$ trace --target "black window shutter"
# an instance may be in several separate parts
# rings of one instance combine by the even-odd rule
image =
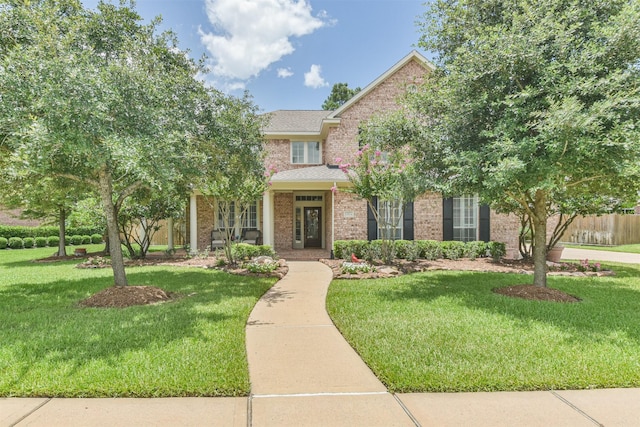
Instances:
[[[406,203],[403,215],[403,240],[414,240],[414,202],[413,201]]]
[[[490,209],[488,205],[484,204],[480,205],[479,216],[479,238],[481,241],[488,242],[490,241]]]
[[[453,198],[443,198],[443,240],[446,241],[453,240]]]
[[[378,228],[374,213],[367,202],[367,238],[369,241],[378,239]],[[372,201],[374,205],[377,205],[377,197],[374,196]]]

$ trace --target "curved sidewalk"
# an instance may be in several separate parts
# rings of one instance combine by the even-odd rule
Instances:
[[[562,255],[562,259],[571,260],[584,260],[586,259],[594,261],[602,261],[640,264],[640,254],[618,252],[604,251],[588,249],[564,248]]]

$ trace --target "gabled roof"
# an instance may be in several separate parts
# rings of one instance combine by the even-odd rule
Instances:
[[[340,107],[327,116],[327,119],[335,119],[340,117],[341,113],[348,109],[368,94],[379,85],[392,75],[411,61],[416,61],[425,67],[429,71],[435,70],[435,66],[425,57],[415,50],[413,50],[388,70],[346,102]]]
[[[333,111],[319,110],[277,110],[267,114],[270,119],[267,125],[263,130],[266,135],[288,135],[295,134],[300,135],[311,134],[316,135],[320,132],[323,120]]]
[[[278,172],[272,176],[271,183],[288,182],[346,182],[348,179],[344,172],[340,169],[336,167],[330,167],[326,165],[322,165],[318,166],[314,166],[294,169]]]

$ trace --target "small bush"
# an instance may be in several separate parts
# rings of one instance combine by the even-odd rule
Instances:
[[[13,237],[9,238],[8,243],[9,248],[14,249],[22,249],[23,247],[23,242],[22,238],[18,237]]]
[[[52,247],[58,247],[59,243],[59,237],[57,236],[49,236],[47,239],[47,246]]]
[[[334,254],[335,258],[350,260],[351,258],[351,254],[355,254],[356,257],[361,258],[366,258],[369,242],[364,240],[339,240],[334,243]]]
[[[366,263],[362,263],[344,262],[342,265],[342,270],[341,270],[343,274],[353,274],[373,272],[376,271],[374,267]]]
[[[249,272],[254,273],[258,273],[265,274],[270,273],[276,270],[278,266],[278,263],[274,261],[275,262],[268,262],[258,263],[254,262],[246,263],[245,267]]]
[[[71,244],[71,242],[72,236],[68,235],[65,235],[65,239],[64,243],[66,247],[67,246]]]
[[[441,243],[442,252],[445,259],[456,260],[463,257],[465,254],[465,243],[460,241],[445,241]]]
[[[499,242],[489,242],[488,244],[489,252],[494,261],[498,261],[503,257],[506,255],[506,247],[505,243]]]
[[[0,249],[6,249],[8,245],[8,239],[4,237],[0,237]]]
[[[26,248],[33,248],[35,243],[35,242],[34,238],[30,237],[27,237],[23,239],[23,247]]]
[[[423,259],[430,260],[436,260],[442,258],[442,249],[441,242],[433,240],[421,240],[416,242],[419,249],[419,257]]]
[[[469,258],[474,259],[480,257],[486,257],[487,253],[487,244],[482,241],[471,241],[465,243],[465,256]]]
[[[420,248],[416,241],[400,240],[396,240],[395,245],[396,257],[410,261],[414,261],[420,257]]]
[[[90,235],[82,235],[82,240],[81,244],[86,245],[86,244],[90,244],[92,241],[92,239]]]
[[[232,256],[237,260],[251,259],[257,257],[262,256],[266,256],[275,257],[275,253],[271,246],[267,245],[253,245],[245,243],[237,243],[232,246]]]
[[[364,258],[371,262],[375,260],[379,260],[383,258],[382,249],[382,240],[374,240],[368,243],[366,250]]]
[[[48,246],[47,245],[47,238],[45,237],[40,236],[35,238],[35,246],[39,248]]]
[[[70,239],[70,244],[73,245],[79,245],[83,244],[83,236],[79,235],[72,235]]]
[[[90,235],[91,243],[95,244],[99,244],[103,242],[103,238],[101,234],[97,234],[98,233]]]

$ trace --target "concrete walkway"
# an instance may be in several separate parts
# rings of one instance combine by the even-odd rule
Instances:
[[[640,389],[619,389],[563,391],[479,393],[428,393],[391,395],[336,330],[325,310],[325,299],[331,276],[329,268],[319,262],[291,262],[289,274],[268,292],[255,307],[247,326],[247,348],[252,389],[250,398],[83,399],[0,398],[0,426],[200,426],[204,425],[241,427],[250,426],[485,426],[635,426],[640,424]]]

